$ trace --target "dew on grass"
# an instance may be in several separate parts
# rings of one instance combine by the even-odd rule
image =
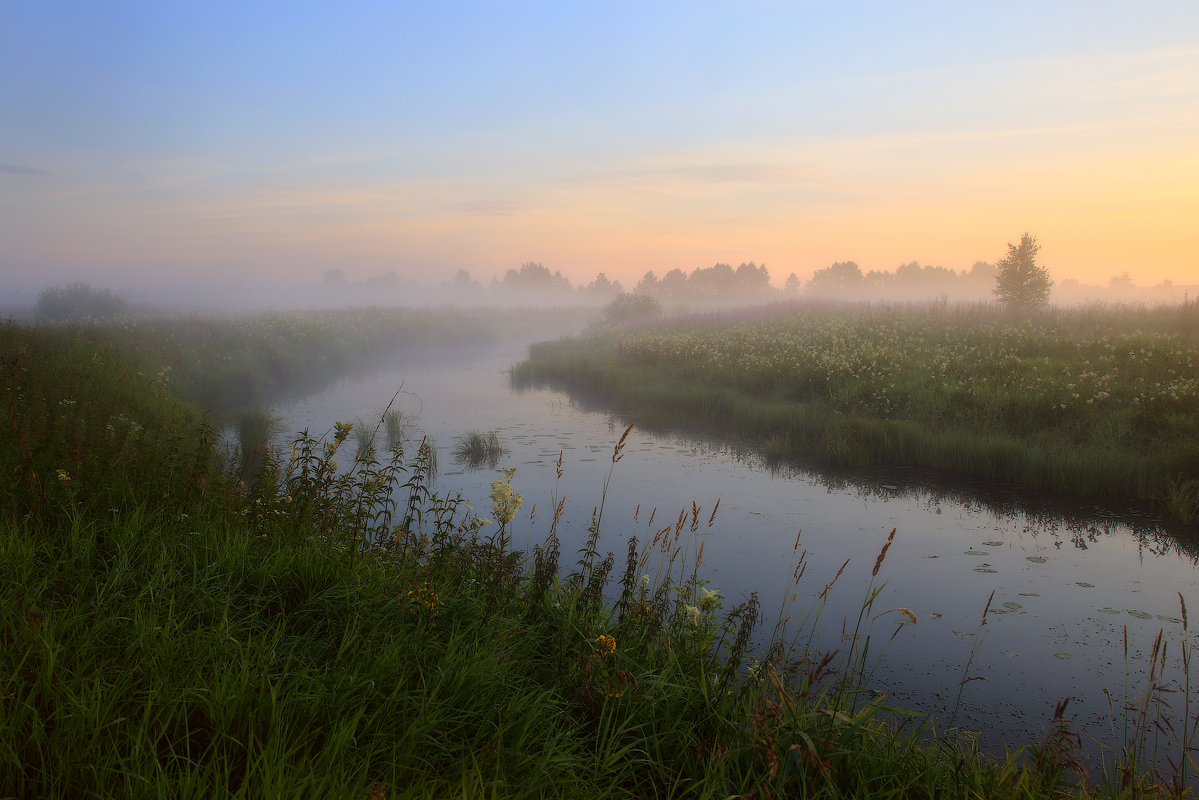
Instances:
[[[1048,559],[1046,557],[1038,556],[1030,556],[1025,558],[1026,560],[1034,563],[1046,563]]]
[[[1139,610],[1134,610],[1130,609],[1127,613],[1135,618],[1145,620],[1153,618],[1153,615]]]

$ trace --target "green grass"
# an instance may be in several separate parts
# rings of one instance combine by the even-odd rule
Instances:
[[[622,561],[600,551],[602,511],[574,565],[559,569],[558,515],[531,554],[508,550],[506,534],[478,518],[463,500],[431,492],[429,446],[385,462],[342,453],[353,427],[342,422],[324,438],[300,435],[286,461],[268,453],[250,485],[225,473],[204,418],[148,375],[154,366],[104,351],[82,329],[26,328],[0,328],[1,491],[0,522],[0,797],[638,797],[1053,797],[1065,792],[1089,794],[1072,771],[1068,739],[1058,731],[1037,748],[996,761],[934,740],[927,731],[899,733],[880,707],[847,690],[866,643],[846,662],[807,660],[773,647],[746,668],[758,598],[729,608],[703,585],[698,509],[660,527],[643,520]],[[1130,785],[1115,796],[1156,795],[1133,762]]]
[[[679,422],[756,437],[771,456],[804,455],[835,465],[892,464],[928,467],[1085,496],[1160,500],[1182,520],[1199,514],[1193,483],[1199,476],[1199,347],[1193,337],[1196,308],[1058,310],[1019,320],[987,306],[949,308],[934,307],[780,306],[749,313],[696,317],[632,331],[619,331],[538,344],[513,372],[514,382],[551,380],[604,397],[646,424]]]

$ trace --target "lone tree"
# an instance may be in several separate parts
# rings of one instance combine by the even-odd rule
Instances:
[[[1040,248],[1035,238],[1026,232],[1023,236],[1019,246],[1008,244],[1009,252],[995,267],[997,285],[994,292],[1000,302],[1014,309],[1024,308],[1037,309],[1047,306],[1050,288],[1053,283],[1046,268],[1038,267],[1035,262],[1036,255]]]

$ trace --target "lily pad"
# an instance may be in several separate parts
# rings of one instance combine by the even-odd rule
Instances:
[[[984,556],[989,554],[983,551],[972,550],[964,551],[964,554],[974,556]]]
[[[977,573],[985,573],[996,574],[997,570],[987,567],[978,567],[973,570]]]
[[[954,630],[953,635],[964,638],[976,636],[974,632],[970,632]]]
[[[991,608],[987,613],[994,614],[1007,614],[1011,612],[1007,609],[997,608]]]
[[[935,620],[943,618],[943,614],[939,612],[933,612],[928,614],[928,618],[931,620]]]
[[[1102,613],[1115,615],[1120,613],[1119,610],[1108,607],[1097,607],[1096,610]]]
[[[1007,601],[1002,603],[1003,607],[1011,611],[1017,611],[1022,608],[1022,604],[1012,601]]]
[[[1028,597],[1040,597],[1039,593],[1031,592],[1025,593],[1019,593],[1019,596]]]
[[[993,547],[999,547],[1004,545],[1004,542],[998,541],[990,541],[986,542],[982,542],[982,546]]]
[[[1075,585],[1085,588],[1094,588],[1094,584],[1082,581],[1077,581],[1079,582],[1075,582]]]
[[[1003,655],[1010,658],[1015,658],[1019,657],[1019,654],[1015,652],[1006,650],[998,651],[1000,655]]]
[[[1061,659],[1073,659],[1073,654],[1066,652],[1058,652],[1054,654],[1054,658]]]
[[[927,556],[922,556],[922,558],[927,559],[935,559],[941,557],[937,555],[925,555]]]
[[[1181,619],[1165,615],[1160,615],[1160,614],[1155,617],[1160,620],[1176,624],[1181,624],[1182,620]]]
[[[1128,610],[1128,614],[1135,618],[1145,620],[1153,618],[1153,615],[1149,614],[1149,613],[1137,610]]]
[[[1030,556],[1025,559],[1034,563],[1046,563],[1048,559],[1044,557],[1040,556]]]

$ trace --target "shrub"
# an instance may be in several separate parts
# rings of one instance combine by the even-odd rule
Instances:
[[[605,321],[612,324],[623,324],[633,322],[640,322],[655,318],[662,314],[662,306],[653,296],[624,293],[618,296],[606,304],[603,308],[603,313]]]
[[[111,293],[109,289],[95,290],[87,283],[75,282],[62,287],[55,286],[46,288],[39,294],[37,302],[37,317],[42,320],[59,322],[86,319],[107,319],[118,316],[126,311],[127,300]]]

